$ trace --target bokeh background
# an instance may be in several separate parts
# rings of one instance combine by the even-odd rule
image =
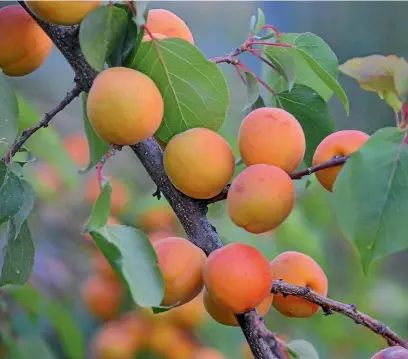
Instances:
[[[30,283],[45,298],[62,304],[78,327],[88,348],[97,330],[105,325],[84,302],[81,284],[96,273],[92,265],[95,254],[88,240],[80,233],[91,209],[90,197],[95,171],[80,175],[75,158],[86,158],[80,139],[71,135],[84,135],[81,102],[78,98],[57,116],[50,129],[40,130],[53,132],[52,137],[45,137],[42,146],[46,148],[29,167],[27,174],[38,191],[39,197],[30,222],[36,247],[35,266]],[[323,38],[337,54],[340,64],[350,58],[375,54],[393,54],[408,58],[407,33],[408,2],[233,2],[150,2],[151,8],[168,8],[184,19],[191,29],[197,45],[208,57],[226,54],[246,39],[251,15],[260,7],[265,13],[267,22],[276,26],[283,32],[312,32]],[[333,215],[330,196],[313,181],[305,192],[305,181],[296,182],[299,189],[296,207],[288,220],[273,233],[255,236],[235,227],[226,214],[224,203],[212,205],[209,215],[224,242],[246,242],[258,247],[270,260],[285,250],[297,250],[312,256],[324,269],[329,279],[329,296],[344,302],[356,304],[358,308],[383,321],[402,335],[408,337],[408,320],[406,304],[408,299],[407,250],[375,263],[367,277],[363,275],[357,251],[340,233]],[[304,339],[312,343],[322,358],[369,358],[386,344],[380,337],[340,315],[325,317],[321,311],[310,319],[288,319],[272,309],[267,317],[268,328],[287,340]],[[142,227],[149,235],[184,234],[166,208],[165,200],[158,201],[151,196],[156,188],[130,149],[125,149],[107,162],[104,174],[119,182],[113,184],[126,206],[116,217],[120,222]],[[26,110],[33,119],[56,105],[73,86],[73,71],[55,48],[43,67],[24,78],[10,79],[11,84],[27,101]],[[355,81],[340,75],[340,82],[349,96],[351,106],[350,117],[346,116],[340,103],[334,97],[330,102],[337,129],[360,129],[370,134],[382,127],[395,124],[393,113],[376,94],[363,91]],[[0,289],[7,310],[0,311],[0,327],[11,321],[14,332],[21,336],[35,337],[41,335],[51,347],[56,358],[68,358],[48,318],[40,315],[35,321],[28,311],[7,295],[7,289]],[[239,329],[222,326],[206,316],[198,305],[195,324],[188,326],[188,340],[217,348],[229,359],[243,358],[244,339]],[[231,91],[231,108],[226,122],[221,131],[238,156],[236,138],[240,122],[246,114],[241,111],[246,99],[246,89],[236,76],[232,66],[221,65],[227,77]],[[261,76],[261,65],[248,55],[243,55],[243,61]],[[61,142],[69,138],[75,143],[67,153],[61,152]],[[137,358],[167,358],[166,354],[145,354]],[[154,332],[159,336],[165,335],[165,329]],[[14,2],[0,2],[1,8]],[[122,307],[129,310],[129,302]]]

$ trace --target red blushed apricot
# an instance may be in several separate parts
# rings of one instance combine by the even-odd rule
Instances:
[[[83,168],[87,166],[89,162],[89,151],[88,140],[84,135],[80,134],[74,134],[69,136],[64,139],[64,147],[67,152],[69,156],[78,167]]]
[[[181,305],[190,301],[198,295],[203,288],[203,282],[201,270],[206,258],[205,253],[199,248],[184,238],[172,237],[158,241],[153,245],[157,255],[159,266],[164,278],[165,284],[165,293],[161,304],[165,306],[169,306],[177,304]]]
[[[168,38],[168,36],[158,33],[152,33],[154,39],[157,40],[162,40]],[[147,42],[152,41],[151,35],[147,34],[143,36],[142,41],[143,42]]]
[[[174,186],[180,191],[188,196],[199,199],[207,199],[218,195],[228,183],[233,176],[235,165],[235,161],[231,148],[226,140],[219,134],[211,130],[204,128],[195,128],[186,131],[175,136],[170,140],[164,152],[164,165],[166,172]]]
[[[272,273],[268,262],[264,255],[257,249],[246,244],[238,243],[233,243],[212,252],[206,260],[203,270],[204,283],[211,297],[221,306],[230,312],[237,314],[244,313],[260,305],[265,298],[269,295],[272,283]]]
[[[167,10],[161,9],[153,9],[148,12],[146,25],[150,31],[150,32],[167,36],[169,38],[180,38],[194,44],[194,40],[190,30],[183,20],[175,14]]]
[[[220,352],[217,350],[213,348],[200,348],[195,352],[194,357],[193,359],[226,359],[224,355]]]
[[[239,149],[243,162],[248,165],[261,164],[267,164],[279,167],[287,172],[291,172],[299,166],[303,159],[305,152],[306,145],[304,132],[300,124],[293,115],[283,109],[265,107],[254,110],[247,115],[242,122],[239,132]]]
[[[374,355],[371,359],[408,359],[408,350],[400,346],[393,346],[382,350]]]
[[[363,132],[355,130],[343,130],[331,134],[322,141],[316,149],[313,159],[313,166],[332,160],[335,156],[347,156],[360,149],[365,142],[369,139],[369,135]],[[334,167],[322,170],[315,173],[318,180],[324,188],[331,192],[337,177],[344,165],[340,165]]]
[[[287,283],[309,288],[326,297],[328,289],[328,281],[326,276],[321,268],[311,257],[299,252],[288,251],[281,254],[274,259],[270,263],[274,281],[281,279]],[[281,294],[275,294],[273,302],[273,306],[282,314],[289,317],[307,318],[311,316],[318,311],[320,307],[304,299],[293,296],[289,296],[285,297]]]
[[[233,313],[225,309],[216,302],[215,301],[208,292],[208,290],[204,289],[203,300],[205,308],[210,316],[216,321],[221,324],[229,326],[234,326],[238,327],[239,325]],[[261,317],[264,317],[268,313],[272,303],[273,298],[273,294],[271,293],[263,300],[261,304],[256,307]]]
[[[52,41],[42,29],[20,5],[12,5],[0,9],[0,67],[6,75],[13,76],[23,76],[33,72],[43,64],[50,53],[52,48]]]
[[[279,226],[289,215],[293,208],[295,200],[295,190],[293,182],[287,173],[278,167],[264,164],[258,164],[250,166],[242,172],[234,179],[228,192],[227,201],[227,205],[228,213],[232,221],[238,226],[243,228],[249,232],[256,234],[267,232],[272,230]]]
[[[176,235],[172,232],[168,231],[155,231],[147,233],[147,234],[151,243],[155,243],[159,241],[170,237],[174,237]]]

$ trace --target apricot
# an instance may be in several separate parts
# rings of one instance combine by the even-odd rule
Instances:
[[[173,232],[164,230],[165,231],[161,230],[157,231],[149,232],[147,234],[151,243],[155,243],[163,239],[170,238],[168,237],[173,237],[175,234]]]
[[[343,130],[331,134],[324,139],[323,140],[316,149],[313,159],[313,166],[332,160],[335,156],[347,156],[360,149],[365,142],[369,139],[369,135],[363,132],[355,130]],[[344,165],[340,165],[315,172],[316,176],[321,185],[328,191],[332,192],[335,181],[343,166]]]
[[[264,164],[256,164],[248,167],[235,178],[229,189],[227,197],[227,207],[228,213],[232,221],[238,226],[243,228],[247,231],[255,234],[264,233],[272,230],[279,226],[290,214],[293,208],[295,201],[295,188],[291,179],[287,173],[278,167]]]
[[[201,270],[206,258],[205,253],[199,248],[187,240],[179,237],[171,237],[159,241],[154,244],[154,248],[157,254],[159,266],[164,278],[165,284],[165,293],[161,304],[164,306],[169,306],[177,304],[181,305],[192,300],[200,293],[203,288],[203,280]]]
[[[204,283],[211,297],[221,306],[232,313],[239,314],[244,313],[259,306],[269,294],[272,286],[272,273],[268,261],[262,253],[254,247],[241,243],[233,243],[227,245],[212,252],[206,260],[203,270]]]
[[[92,266],[95,273],[99,276],[114,280],[118,278],[117,274],[103,254],[98,250],[93,254],[92,262]]]
[[[58,171],[54,166],[47,164],[42,164],[42,165],[34,169],[33,174],[36,181],[39,187],[39,191],[47,194],[54,195],[58,194],[62,187],[62,180],[60,175]]]
[[[139,342],[141,346],[146,346],[149,341],[150,332],[153,327],[153,323],[147,318],[143,316],[136,313],[126,313],[120,317],[118,323],[123,328],[133,336]]]
[[[208,292],[208,290],[204,289],[203,299],[205,308],[210,316],[216,321],[221,324],[229,326],[234,326],[238,327],[239,325],[233,313],[225,309],[216,302],[214,300]],[[262,317],[268,313],[272,303],[273,297],[272,293],[265,297],[261,304],[256,307],[259,313]]]
[[[64,147],[67,152],[69,156],[78,167],[84,168],[88,165],[89,161],[89,151],[88,140],[84,135],[80,134],[74,134],[69,136],[64,139]]]
[[[219,194],[232,178],[234,172],[235,164],[234,156],[228,143],[222,136],[215,132],[205,128],[195,128],[186,131],[175,136],[169,141],[164,152],[164,165],[166,172],[174,186],[180,191],[188,196],[199,199],[207,199],[215,196]]]
[[[162,40],[167,38],[169,37],[163,34],[157,33],[152,33],[154,39],[157,40]],[[143,35],[142,42],[147,42],[152,41],[152,39],[149,34]]]
[[[148,231],[169,230],[173,229],[176,225],[178,220],[176,214],[170,206],[165,206],[157,206],[146,209],[143,213],[141,213],[137,221],[139,227],[143,230]]]
[[[13,76],[23,76],[31,73],[37,69],[43,64],[50,53],[52,48],[52,41],[42,29],[20,5],[12,5],[0,8],[0,67],[6,75]]]
[[[113,67],[105,70],[98,75],[95,80],[89,93],[87,104],[87,111],[90,122],[96,133],[106,142],[118,145],[134,145],[146,139],[154,134],[159,127],[162,121],[164,109],[163,99],[154,81],[144,74],[132,69],[120,67]]]
[[[400,346],[393,346],[382,350],[374,355],[371,359],[408,359],[408,351],[407,349]]]
[[[285,110],[278,108],[263,107],[250,112],[244,119],[241,124],[238,137],[240,154],[243,161],[246,165],[265,164],[276,166],[287,172],[291,172],[297,168],[302,162],[305,152],[306,147],[305,136],[302,127],[295,117]]]
[[[122,298],[124,293],[122,285],[119,281],[109,279],[95,275],[88,278],[82,285],[81,292],[84,303],[92,315],[101,320],[109,320],[115,318],[119,312]]]
[[[57,25],[72,25],[79,24],[88,13],[98,7],[102,3],[99,1],[50,1],[27,1],[27,4],[31,11],[37,15],[41,19]]]
[[[225,359],[225,357],[222,353],[217,350],[213,348],[200,348],[195,352],[194,357],[193,359]]]
[[[328,289],[328,281],[326,276],[322,269],[311,257],[299,252],[289,251],[279,255],[270,262],[272,272],[274,280],[282,280],[287,283],[300,286],[307,287],[315,291],[321,295],[326,296]],[[310,317],[319,310],[319,306],[304,299],[293,296],[284,297],[281,293],[274,295],[273,305],[280,313],[286,316],[291,317],[303,318]]]
[[[167,10],[163,9],[151,9],[148,13],[146,24],[151,33],[158,33],[166,36],[169,38],[180,38],[194,44],[194,40],[190,30],[184,21],[179,17],[175,14]]]

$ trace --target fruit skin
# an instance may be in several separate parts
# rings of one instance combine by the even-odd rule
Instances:
[[[200,348],[195,352],[194,357],[193,359],[225,359],[225,356],[217,350],[213,348]]]
[[[400,346],[393,346],[382,350],[374,355],[371,359],[408,359],[408,350]]]
[[[160,231],[155,231],[147,233],[148,236],[151,243],[155,243],[161,240],[171,237],[175,236],[174,232],[166,231],[158,230]]]
[[[41,28],[20,5],[11,5],[0,9],[0,67],[6,75],[13,76],[23,76],[31,73],[37,69],[43,64],[50,53],[53,45],[51,40]]]
[[[208,313],[213,319],[219,323],[224,325],[238,327],[239,324],[235,317],[233,313],[226,310],[216,302],[214,300],[209,293],[208,290],[204,289],[203,299],[204,305]],[[256,309],[257,309],[261,317],[264,317],[268,312],[272,304],[273,296],[271,292],[262,302]]]
[[[87,111],[89,119],[95,131],[101,138],[107,142],[118,145],[134,145],[146,139],[154,134],[159,127],[162,121],[164,110],[164,106],[163,99],[155,83],[147,76],[142,73],[132,69],[120,67],[115,67],[104,70],[97,76],[89,93],[87,104]]]
[[[244,119],[241,124],[239,132],[239,149],[243,162],[248,165],[261,164],[267,164],[279,167],[288,173],[294,171],[301,163],[304,156],[306,147],[305,136],[302,127],[295,117],[285,110],[278,108],[263,107],[250,112]]]
[[[154,39],[157,40],[162,40],[167,38],[169,37],[163,34],[157,33],[152,33]],[[149,34],[143,35],[142,42],[147,42],[152,41],[152,40]]]
[[[328,291],[328,281],[326,276],[321,267],[311,257],[299,252],[289,251],[281,254],[271,261],[270,263],[273,276],[273,280],[282,280],[286,283],[310,288],[322,296],[326,296]],[[273,305],[281,314],[289,317],[306,318],[311,316],[321,308],[317,305],[312,303],[304,299],[293,296],[285,297],[279,293],[274,296]]]
[[[239,314],[244,313],[258,306],[269,295],[272,284],[272,275],[268,261],[262,253],[254,247],[241,243],[233,243],[227,245],[212,252],[207,259],[203,269],[203,274],[205,286],[212,297],[220,306],[233,313]]]
[[[151,9],[148,13],[146,25],[150,31],[150,32],[155,33],[163,34],[169,38],[180,38],[194,44],[194,40],[190,30],[183,20],[175,14],[167,10],[163,9]]]
[[[290,214],[293,208],[295,201],[295,189],[292,181],[288,174],[278,167],[264,164],[256,164],[248,167],[235,178],[229,189],[227,197],[227,207],[228,213],[232,221],[238,226],[243,228],[247,231],[256,234],[263,233],[274,229],[280,225]]]
[[[99,250],[96,250],[94,254],[93,255],[92,262],[92,266],[95,273],[99,276],[109,279],[113,280],[117,280],[118,278],[117,274],[110,264],[109,262]]]
[[[57,25],[74,25],[79,24],[86,15],[100,5],[101,1],[27,1],[27,4],[31,11],[35,13],[41,19]]]
[[[165,230],[169,230],[173,229],[176,225],[178,220],[176,214],[170,206],[156,206],[146,210],[142,213],[140,215],[137,221],[140,228],[148,232],[153,231]]]
[[[181,305],[190,301],[196,297],[203,290],[203,280],[201,270],[206,258],[205,253],[199,248],[187,240],[179,237],[171,237],[154,243],[154,248],[158,258],[158,263],[163,275],[165,283],[165,293],[161,304],[165,306],[169,306],[177,304]]]
[[[64,139],[64,147],[67,152],[69,156],[78,167],[84,168],[88,165],[89,161],[89,151],[88,140],[84,135],[80,134],[74,134],[69,136]]]
[[[313,159],[313,167],[324,162],[332,160],[336,156],[347,156],[361,148],[364,143],[368,140],[370,136],[363,132],[355,130],[343,130],[331,134],[324,139],[323,140],[316,149]],[[315,172],[315,174],[318,180],[323,187],[332,193],[334,182],[344,165],[340,165],[334,167]]]
[[[199,199],[208,199],[219,194],[232,178],[234,172],[235,164],[234,156],[228,142],[219,134],[211,130],[204,128],[195,128],[186,131],[175,136],[169,141],[164,152],[164,165],[166,172],[174,186],[180,191],[188,196]]]

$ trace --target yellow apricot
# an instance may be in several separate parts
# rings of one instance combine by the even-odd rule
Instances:
[[[221,306],[212,298],[207,289],[204,288],[204,292],[203,296],[204,306],[208,313],[213,319],[221,324],[229,326],[234,326],[238,327],[239,325],[233,313],[225,309]],[[265,316],[268,312],[271,306],[273,298],[273,294],[271,293],[256,307],[261,317]]]
[[[165,293],[161,304],[165,306],[169,306],[177,304],[181,305],[192,300],[200,293],[203,288],[203,280],[201,270],[206,258],[205,253],[199,248],[186,239],[175,237],[170,237],[154,243],[154,248],[157,254],[159,266],[164,278],[165,284]]]
[[[147,76],[142,73],[132,69],[120,67],[115,67],[104,70],[97,76],[89,93],[87,104],[87,110],[89,119],[95,131],[101,138],[107,142],[118,145],[134,145],[144,140],[153,135],[160,125],[163,117],[164,105],[160,92],[154,82]]]
[[[31,11],[37,15],[41,19],[57,25],[72,25],[79,24],[86,15],[91,11],[101,5],[101,1],[73,1],[27,1],[27,4]]]
[[[293,208],[295,200],[295,189],[292,181],[288,174],[278,167],[264,164],[259,164],[250,166],[238,175],[232,183],[227,196],[227,205],[228,213],[232,221],[238,226],[243,228],[249,232],[256,234],[263,233],[274,229],[280,225],[289,215]]]
[[[226,140],[219,134],[211,130],[204,128],[193,128],[175,136],[170,140],[164,152],[164,165],[166,172],[174,186],[180,191],[188,196],[199,199],[207,199],[215,196],[221,192],[233,176],[235,165],[234,157],[231,148]]]
[[[313,166],[315,166],[331,160],[337,156],[347,156],[360,149],[365,142],[369,139],[369,135],[363,132],[355,130],[343,130],[331,134],[324,139],[323,140],[316,149],[313,159]],[[344,165],[340,165],[319,171],[315,173],[318,180],[324,188],[331,192],[337,177]]]
[[[305,152],[306,145],[304,132],[300,124],[295,117],[283,109],[266,107],[259,108],[249,113],[244,119],[241,124],[239,132],[239,149],[243,162],[248,165],[259,164],[267,164],[279,167],[287,172],[291,172],[297,168],[302,162]]]
[[[169,38],[180,38],[194,44],[194,40],[190,30],[183,20],[175,14],[167,10],[163,9],[151,9],[148,13],[146,24],[151,33],[158,33],[166,36]]]
[[[152,33],[154,39],[157,40],[162,40],[167,38],[169,37],[163,34],[157,33]],[[142,42],[148,42],[152,40],[149,34],[143,35]]]
[[[203,270],[204,283],[209,293],[216,303],[230,312],[237,314],[241,314],[258,307],[270,293],[272,282],[272,273],[268,261],[262,253],[254,247],[241,243],[233,243],[225,246],[212,252],[206,260]]]
[[[322,269],[311,257],[299,252],[289,251],[277,256],[270,264],[274,280],[282,279],[286,283],[310,288],[321,295],[326,296],[328,289],[328,281],[326,276]],[[285,316],[303,318],[311,316],[321,308],[313,303],[301,298],[293,296],[284,297],[281,293],[274,295],[273,305],[277,310]]]
[[[44,62],[50,53],[52,48],[52,41],[42,29],[20,5],[12,5],[0,9],[0,67],[6,75],[13,76],[23,76],[31,73],[40,67]]]

